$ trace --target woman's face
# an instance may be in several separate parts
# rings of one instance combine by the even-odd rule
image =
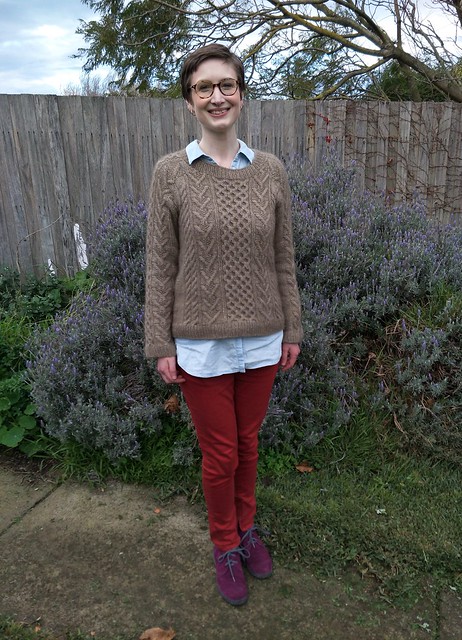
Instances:
[[[218,86],[214,86],[212,95],[207,98],[200,98],[192,88],[188,107],[196,116],[202,128],[210,132],[222,132],[233,128],[239,116],[243,102],[239,88],[233,96],[226,96],[222,94]],[[225,79],[237,79],[236,71],[232,65],[220,59],[211,58],[203,62],[192,75],[190,79],[190,86],[195,85],[198,81],[206,80],[216,84]]]

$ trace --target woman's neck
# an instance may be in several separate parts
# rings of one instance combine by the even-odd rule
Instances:
[[[210,156],[218,165],[227,168],[231,167],[233,161],[239,149],[239,143],[235,131],[229,134],[221,136],[211,136],[203,135],[199,143],[199,145],[203,152]]]

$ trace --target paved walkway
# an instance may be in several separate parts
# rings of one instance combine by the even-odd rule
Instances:
[[[137,640],[144,630],[153,627],[174,628],[177,640],[462,640],[462,600],[450,590],[437,602],[420,602],[413,610],[404,611],[386,605],[368,585],[351,575],[322,582],[305,571],[295,573],[276,564],[274,577],[264,582],[249,578],[250,600],[244,607],[234,608],[224,603],[215,591],[211,551],[203,509],[178,497],[163,505],[152,488],[112,483],[99,488],[67,482],[61,485],[49,477],[2,465],[0,458],[0,611],[28,624],[40,619],[43,628],[62,636],[68,630],[94,633],[96,638],[107,640],[120,635],[129,640]]]

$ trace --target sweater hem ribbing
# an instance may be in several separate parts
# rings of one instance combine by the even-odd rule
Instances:
[[[284,329],[284,324],[282,320],[278,320],[263,325],[252,322],[244,322],[222,325],[216,324],[212,326],[208,325],[193,326],[173,323],[172,330],[172,334],[174,338],[198,339],[218,339],[248,337],[256,337],[268,335]]]
[[[254,326],[247,334],[237,331],[231,331],[227,328],[218,333],[211,333],[210,328],[203,327],[200,331],[193,332],[189,331],[187,336],[183,330],[180,336],[178,333],[174,336],[178,338],[201,339],[221,339],[247,337],[256,337],[266,335],[270,335],[278,331],[282,330],[282,326],[275,324],[273,329],[270,328],[262,332],[256,330]],[[145,344],[145,358],[176,357],[176,348],[173,342],[168,344]],[[297,344],[301,343],[303,337],[302,330],[284,331],[282,342]]]

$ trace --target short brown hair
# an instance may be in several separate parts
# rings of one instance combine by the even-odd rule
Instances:
[[[211,58],[216,58],[231,64],[235,68],[241,96],[245,89],[244,69],[243,64],[240,58],[225,46],[220,44],[214,43],[197,49],[188,55],[183,64],[180,77],[182,94],[185,100],[190,101],[190,82],[192,74],[196,71],[200,64]]]

